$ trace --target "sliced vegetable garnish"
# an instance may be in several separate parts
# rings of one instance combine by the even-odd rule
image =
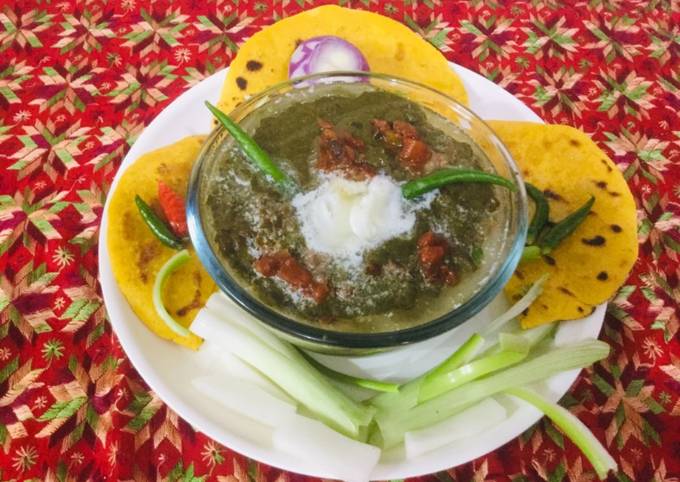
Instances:
[[[247,157],[263,172],[270,177],[277,183],[286,187],[290,186],[292,182],[289,178],[270,157],[268,153],[261,148],[238,124],[233,121],[224,113],[216,107],[206,101],[205,104],[214,116],[231,135]]]
[[[206,307],[214,317],[219,317],[224,320],[234,324],[250,333],[262,342],[266,344],[271,348],[292,359],[300,356],[296,348],[277,336],[251,315],[246,312],[223,294],[219,292],[209,298],[206,304]],[[209,330],[218,326],[210,322],[200,324],[204,329]],[[208,338],[212,331],[209,331],[204,338]]]
[[[459,440],[476,435],[494,427],[505,420],[507,415],[506,409],[493,398],[487,398],[437,425],[410,432],[405,433],[404,443],[407,459],[413,458]]]
[[[179,237],[184,237],[188,235],[188,231],[184,198],[165,183],[159,180],[158,187],[158,199],[162,210],[174,233]]]
[[[319,362],[311,356],[302,351],[300,351],[307,361],[318,370],[330,378],[337,381],[351,385],[354,385],[380,392],[386,392],[395,393],[399,391],[400,384],[395,383],[357,377],[335,371]]]
[[[535,282],[522,298],[515,303],[512,307],[489,324],[484,331],[485,336],[499,331],[509,322],[517,317],[528,308],[541,293],[543,289],[544,284],[548,278],[548,274],[545,274]]]
[[[526,358],[528,354],[528,348],[523,351],[502,351],[477,359],[448,372],[432,377],[427,377],[420,386],[419,396],[418,401],[421,403],[431,399],[490,373],[503,369],[516,364]]]
[[[156,276],[153,287],[153,304],[159,316],[171,330],[181,336],[190,336],[190,331],[178,323],[170,314],[165,307],[163,301],[162,294],[163,287],[168,277],[190,259],[190,254],[188,250],[183,249],[171,257],[160,269]]]
[[[296,404],[284,401],[251,382],[223,373],[219,373],[192,379],[191,384],[195,390],[207,398],[211,399],[229,409],[269,426],[274,427],[296,416]]]
[[[216,365],[229,376],[243,380],[257,386],[276,398],[293,405],[297,405],[295,401],[276,385],[274,384],[258,371],[250,365],[244,362],[222,346],[206,337],[202,335],[203,339],[200,348],[200,354],[204,356],[203,360],[208,360],[209,364],[202,366],[207,370],[214,374]],[[192,330],[201,323],[199,320],[203,311],[199,311],[199,313],[192,324]]]
[[[542,235],[539,240],[539,244],[542,254],[548,254],[559,245],[560,242],[574,232],[579,225],[585,220],[596,199],[592,196],[585,204],[575,211],[553,226]]]
[[[505,351],[516,351],[520,352],[533,350],[541,342],[552,336],[557,326],[551,323],[550,325],[543,325],[529,329],[522,330],[518,327],[518,332],[504,333],[500,334],[498,343],[488,348],[482,355],[486,356],[499,353]]]
[[[336,478],[348,481],[364,481],[368,480],[373,469],[379,460],[381,452],[377,447],[344,437],[318,421],[298,415],[293,419],[285,422],[276,427],[272,435],[272,443],[275,450],[292,455],[302,460],[310,461],[313,466],[323,467],[324,473],[331,473]]]
[[[498,353],[506,351],[515,352],[528,353],[531,347],[530,348],[529,340],[519,333],[500,333],[499,337],[498,348],[499,348]]]
[[[521,387],[516,387],[505,390],[506,393],[524,400],[537,408],[553,421],[582,452],[592,464],[600,480],[606,480],[608,472],[617,470],[617,463],[600,442],[592,433],[587,426],[574,415],[566,409],[531,390]]]
[[[418,403],[420,388],[424,381],[447,373],[472,360],[479,351],[485,340],[477,334],[474,334],[448,357],[438,365],[422,375],[400,386],[398,393],[383,393],[371,399],[370,403],[382,413],[383,417],[388,417],[390,412],[398,412],[412,408]]]
[[[380,431],[380,435],[374,435],[372,440],[381,442],[384,448],[390,448],[401,442],[406,432],[425,427],[441,421],[489,396],[519,385],[523,385],[547,378],[557,373],[574,368],[582,368],[606,357],[609,352],[609,347],[606,343],[595,340],[589,340],[558,348],[553,349],[548,352],[494,374],[468,383],[407,410],[397,412],[389,410],[386,417],[381,411],[376,416]]]
[[[135,202],[142,218],[154,235],[165,245],[174,249],[181,250],[183,247],[181,240],[175,235],[165,223],[139,195],[135,195]]]
[[[301,41],[291,56],[287,75],[291,78],[331,71],[369,71],[369,64],[359,49],[349,42],[337,36],[320,36]]]
[[[525,183],[525,186],[527,193],[534,203],[535,209],[533,217],[527,232],[526,245],[533,245],[545,225],[548,221],[549,217],[549,205],[547,200],[542,191],[529,183]]]
[[[334,429],[352,438],[359,438],[368,424],[372,421],[374,409],[362,405],[352,400],[333,385],[288,344],[281,340],[281,344],[288,345],[288,349],[282,351],[275,349],[268,343],[251,332],[223,317],[218,318],[211,311],[191,325],[195,332],[203,337],[228,349],[241,360],[251,365],[286,392],[310,413]]]
[[[587,366],[607,356],[610,346],[595,339],[557,347],[543,343],[556,327],[548,325],[522,331],[517,329],[495,335],[529,305],[542,288],[543,278],[536,282],[521,300],[490,325],[484,337],[494,338],[494,344],[481,355],[477,356],[486,340],[475,333],[439,366],[397,388],[396,384],[347,376],[330,370],[289,343],[276,337],[219,295],[213,296],[194,322],[192,329],[206,339],[202,349],[211,348],[230,356],[217,358],[230,365],[235,359],[254,369],[247,375],[247,390],[252,390],[259,408],[248,406],[245,396],[225,404],[230,408],[251,416],[270,405],[277,414],[268,414],[265,422],[272,425],[282,447],[292,439],[296,449],[289,453],[301,454],[316,451],[319,444],[309,444],[310,436],[317,433],[331,446],[347,444],[346,451],[366,458],[362,473],[374,465],[379,453],[369,446],[341,438],[320,424],[290,412],[293,405],[341,434],[388,450],[404,440],[408,456],[415,456],[438,448],[455,440],[478,433],[506,418],[505,410],[490,396],[502,392],[525,399],[545,412],[587,454],[601,478],[615,466],[604,450],[582,424],[572,421],[573,416],[562,408],[517,388],[549,377],[563,371]],[[355,389],[389,390],[363,402],[355,401],[339,389],[338,384]],[[226,392],[211,389],[211,380],[196,381],[197,388],[218,401]],[[339,463],[335,472],[351,478],[344,465]],[[171,259],[163,269],[173,265],[173,259],[182,259],[183,251]],[[328,453],[327,445],[321,444],[323,453]]]
[[[398,412],[403,410],[407,410],[415,406],[418,402],[418,395],[423,378],[422,376],[414,379],[400,386],[398,393],[382,393],[370,399],[370,405],[377,408],[378,412],[382,412],[385,416],[392,411]]]
[[[407,199],[412,199],[426,193],[449,184],[456,183],[478,183],[493,184],[505,187],[512,191],[516,190],[516,186],[509,180],[500,176],[482,171],[476,170],[456,168],[443,168],[423,177],[406,182],[401,188],[403,196]]]
[[[458,368],[462,365],[470,362],[479,352],[484,343],[484,339],[479,334],[475,333],[462,344],[459,348],[440,364],[428,372],[425,376],[426,381],[447,373]]]

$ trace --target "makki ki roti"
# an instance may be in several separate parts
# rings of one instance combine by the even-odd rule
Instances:
[[[394,20],[374,13],[328,5],[312,9],[281,20],[263,29],[242,44],[230,66],[217,107],[228,114],[246,98],[288,79],[288,66],[290,58],[299,42],[316,36],[333,35],[348,41],[360,50],[368,62],[371,72],[393,75],[424,84],[447,94],[467,106],[467,95],[461,80],[451,69],[445,58],[435,47],[404,25]]]
[[[107,242],[113,273],[122,292],[136,314],[154,334],[195,350],[202,343],[200,338],[192,333],[188,338],[178,335],[166,326],[155,310],[152,300],[152,289],[156,275],[164,263],[174,254],[174,250],[163,245],[142,220],[134,199],[137,194],[153,207],[157,214],[161,212],[158,203],[158,183],[160,179],[177,192],[185,193],[192,166],[197,157],[203,141],[204,136],[192,136],[183,139],[171,145],[146,153],[134,162],[123,174],[112,196],[109,207],[109,219]],[[204,270],[197,257],[193,255],[189,261],[168,278],[164,291],[164,303],[170,314],[183,326],[188,326],[215,288],[214,282]]]
[[[559,125],[547,125],[525,122],[490,121],[489,124],[508,148],[518,165],[525,180],[542,190],[548,199],[550,207],[550,221],[557,222],[583,205],[592,196],[596,197],[591,212],[584,222],[548,256],[521,263],[505,288],[506,294],[512,301],[522,296],[528,287],[545,273],[550,274],[542,293],[521,318],[522,326],[527,328],[554,321],[580,318],[590,314],[597,305],[609,299],[625,280],[637,257],[636,206],[632,195],[621,173],[603,151],[584,133],[571,127]]]

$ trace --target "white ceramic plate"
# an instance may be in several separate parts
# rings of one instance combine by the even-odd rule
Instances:
[[[243,455],[286,470],[319,477],[333,477],[322,467],[315,466],[313,461],[295,458],[272,448],[270,428],[227,410],[222,406],[205,399],[190,389],[190,379],[212,371],[201,355],[161,339],[150,332],[130,309],[114,279],[106,246],[108,207],[107,201],[102,221],[99,242],[100,282],[110,320],[123,348],[138,372],[163,401],[197,429]],[[434,472],[462,464],[492,451],[521,434],[540,418],[540,413],[528,404],[501,399],[508,409],[508,418],[494,428],[407,461],[398,452],[382,459],[370,479],[400,479]],[[455,330],[431,340],[370,357],[356,358],[320,357],[328,364],[344,372],[398,380],[407,379],[423,372],[444,358],[473,332],[478,330],[502,307],[499,299],[469,322]],[[122,172],[143,153],[169,144],[189,135],[207,134],[211,127],[211,118],[202,101],[216,102],[227,70],[223,70],[202,81],[180,96],[158,115],[139,137],[126,156],[112,185],[115,190]],[[451,66],[460,75],[469,94],[469,107],[484,119],[520,120],[542,122],[531,110],[510,94],[486,79],[460,66]],[[604,318],[605,308],[604,303],[588,318],[560,324],[556,337],[557,342],[575,341],[598,336]],[[578,369],[560,374],[535,388],[556,401],[567,391],[578,375]]]

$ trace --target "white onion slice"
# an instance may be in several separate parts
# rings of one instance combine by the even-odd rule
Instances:
[[[273,445],[275,450],[279,450],[305,461],[310,470],[326,478],[340,479],[346,481],[361,482],[370,480],[370,475],[379,460],[381,452],[377,447],[356,441],[341,434],[331,429],[322,423],[304,416],[297,415],[278,426],[273,433]]]

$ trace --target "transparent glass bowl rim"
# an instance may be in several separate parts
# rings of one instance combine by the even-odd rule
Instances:
[[[223,131],[222,126],[217,126],[206,139],[192,171],[187,196],[187,217],[191,241],[203,265],[221,290],[225,293],[240,307],[268,326],[304,342],[340,348],[359,349],[377,349],[393,347],[425,340],[446,332],[464,323],[475,315],[497,296],[514,271],[520,259],[525,242],[528,223],[527,198],[520,172],[509,151],[488,125],[478,115],[449,96],[425,85],[390,75],[362,72],[336,71],[295,78],[275,85],[249,99],[237,107],[230,115],[236,122],[258,107],[260,103],[283,93],[291,87],[307,83],[327,81],[347,82],[351,77],[358,81],[374,79],[416,90],[425,91],[442,101],[451,109],[479,122],[492,142],[500,152],[517,187],[514,207],[517,219],[517,228],[505,261],[497,265],[481,288],[465,302],[443,315],[422,324],[399,330],[383,332],[343,332],[324,329],[294,320],[276,311],[259,301],[238,283],[225,269],[209,243],[202,226],[199,202],[199,187],[204,164],[205,154]]]

